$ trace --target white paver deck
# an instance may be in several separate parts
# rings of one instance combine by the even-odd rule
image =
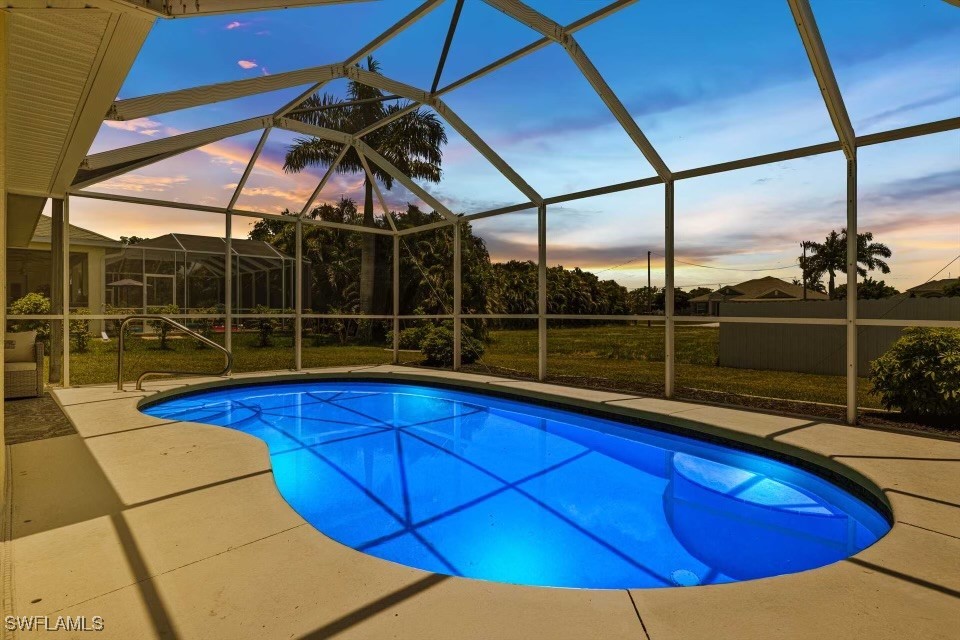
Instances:
[[[17,632],[18,639],[48,637],[239,639],[243,638],[562,639],[624,638],[657,640],[815,638],[955,640],[960,637],[960,442],[686,403],[482,376],[385,366],[357,368],[358,373],[388,378],[412,374],[528,393],[561,401],[642,415],[774,447],[790,445],[878,486],[892,505],[896,522],[889,535],[855,557],[813,571],[748,582],[690,588],[601,591],[524,587],[431,574],[374,558],[334,542],[308,524],[287,505],[274,485],[265,443],[229,428],[155,420],[136,410],[142,396],[207,380],[149,383],[145,392],[119,392],[107,385],[54,392],[78,434],[10,446],[10,477],[4,558],[5,614],[103,617],[102,632]],[[350,367],[313,371],[349,373]]]

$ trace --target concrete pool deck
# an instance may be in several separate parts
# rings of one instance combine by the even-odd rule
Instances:
[[[505,638],[743,639],[799,638],[956,639],[960,633],[960,442],[709,406],[476,375],[383,366],[312,370],[283,377],[357,372],[382,378],[409,376],[531,393],[541,397],[645,415],[776,447],[793,446],[854,470],[879,487],[893,509],[895,524],[888,535],[856,556],[816,570],[748,582],[690,588],[600,591],[523,587],[432,574],[374,558],[334,542],[308,524],[288,506],[275,487],[265,443],[248,435],[220,427],[154,419],[137,411],[138,401],[157,392],[215,380],[199,379],[147,383],[145,392],[119,392],[112,386],[74,388],[53,392],[78,434],[11,445],[2,565],[4,615],[47,616],[101,616],[105,628],[99,633],[77,632],[78,637],[137,639],[144,638]],[[44,637],[41,631],[18,631],[12,638]],[[234,380],[273,377],[275,373],[235,375]],[[46,634],[55,638],[73,637],[63,631]]]

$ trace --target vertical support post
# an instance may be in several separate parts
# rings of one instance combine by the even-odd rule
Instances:
[[[70,276],[69,195],[65,195],[63,200],[62,229],[62,283],[63,287],[61,312],[63,316],[62,329],[63,360],[62,365],[61,386],[65,388],[70,387],[70,324],[69,320],[71,287]]]
[[[652,252],[648,249],[647,254],[647,278],[646,303],[646,314],[649,316],[652,312],[652,289],[651,266],[651,256]],[[652,326],[652,322],[648,318],[647,325],[648,329]]]
[[[294,340],[295,354],[295,370],[300,371],[302,368],[302,316],[303,302],[302,298],[303,286],[303,272],[302,268],[303,262],[302,231],[303,229],[302,220],[298,218],[295,224],[295,240],[296,244],[295,251],[295,271],[294,276],[295,292],[294,296],[295,312]]]
[[[4,96],[0,101],[0,149],[4,150],[0,154],[0,269],[5,275],[0,278],[0,338],[5,341],[7,329],[6,321],[7,285],[7,236],[6,231],[7,225],[6,162],[6,100]],[[0,86],[6,91],[8,70],[7,49],[8,36],[7,27],[7,12],[0,10],[0,48]],[[0,495],[7,496],[6,476],[7,468],[6,446],[1,446],[0,451]],[[0,439],[4,438],[6,429],[4,413],[5,395],[3,376],[0,376]]]
[[[847,422],[852,425],[857,423],[858,348],[857,331],[858,300],[857,275],[858,256],[857,251],[858,241],[857,206],[857,159],[855,151],[847,160],[847,244],[846,248],[847,274],[846,337]]]
[[[392,309],[393,317],[392,326],[393,330],[392,359],[392,363],[395,365],[399,364],[399,345],[400,323],[399,319],[400,311],[400,236],[395,232],[393,236],[393,246],[392,293]]]
[[[675,277],[674,204],[674,180],[668,180],[664,183],[665,189],[665,208],[664,212],[665,230],[665,371],[665,397],[670,398],[674,396],[675,382],[675,328],[674,315],[675,293],[674,289]]]
[[[232,246],[232,214],[229,210],[225,216],[225,260],[224,283],[225,316],[224,323],[224,346],[226,350],[232,352],[233,297],[233,269]]]
[[[62,382],[62,365],[64,358],[62,337],[64,320],[62,317],[63,299],[66,286],[63,280],[64,270],[62,262],[64,257],[63,219],[64,207],[64,200],[59,198],[51,198],[51,244],[50,263],[51,267],[50,294],[50,313],[61,316],[61,320],[51,320],[49,338],[50,345],[49,362],[49,383],[58,383]]]
[[[143,314],[147,314],[148,286],[146,272],[145,250],[141,249],[141,263],[142,287],[141,285],[142,293],[141,305]],[[144,323],[143,328],[147,327]]]
[[[459,371],[462,363],[462,324],[461,320],[462,304],[462,261],[461,228],[459,219],[452,225],[453,239],[453,282],[454,286],[453,299],[453,371]]]
[[[538,209],[538,380],[544,381],[547,374],[547,274],[546,251],[546,241],[547,209],[546,204],[539,204]]]

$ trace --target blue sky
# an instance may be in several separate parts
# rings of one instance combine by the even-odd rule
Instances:
[[[578,33],[577,39],[673,171],[833,140],[835,136],[786,3],[767,0],[691,1],[643,0]],[[443,99],[537,190],[547,196],[655,175],[559,45],[553,45],[446,95]],[[838,153],[679,182],[677,186],[677,259],[706,266],[678,265],[677,283],[686,286],[729,284],[760,275],[794,276],[798,243],[844,226],[844,159]],[[960,10],[941,0],[812,0],[812,5],[857,134],[871,133],[960,115]],[[414,0],[387,1],[157,22],[119,95],[123,98],[331,63],[345,58],[420,3]],[[860,225],[895,250],[889,282],[902,289],[924,281],[960,252],[960,131],[860,149]],[[654,280],[662,283],[662,185],[551,207],[548,258],[552,263],[589,268],[633,288],[646,282],[646,251],[654,251]],[[217,143],[94,187],[98,190],[171,200],[225,205],[260,134],[254,133]],[[296,88],[102,127],[93,152],[268,113],[306,88]],[[539,35],[477,0],[467,0],[441,83],[441,87],[536,39]],[[425,186],[455,211],[467,213],[526,200],[449,127],[442,183]],[[75,199],[72,209],[73,222],[110,235],[155,235],[173,230],[222,235],[223,217]],[[455,2],[450,0],[375,53],[387,76],[428,89]],[[275,130],[237,206],[272,213],[301,206],[318,181],[319,169],[292,176],[280,170],[291,136]],[[516,214],[476,224],[496,259],[536,257],[535,215]],[[563,24],[603,7],[605,0],[540,0],[528,3]],[[321,201],[359,195],[361,176],[336,176],[321,195]],[[385,195],[397,208],[417,199],[399,186]],[[324,90],[342,95],[347,83],[338,80]],[[960,260],[942,274],[960,275]]]

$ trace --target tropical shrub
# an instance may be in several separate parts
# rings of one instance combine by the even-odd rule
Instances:
[[[123,316],[132,315],[138,313],[137,309],[126,307],[119,307],[107,304],[105,307],[104,313],[108,315],[119,315]],[[124,351],[129,350],[129,338],[133,329],[129,323],[124,329]],[[123,320],[111,320],[110,322],[114,333],[119,338],[119,330]]]
[[[410,327],[401,330],[399,334],[399,348],[405,350],[420,350],[424,340],[431,331],[433,327],[429,324],[423,324],[422,326]],[[393,331],[387,332],[386,341],[388,345],[392,345],[393,341]]]
[[[167,351],[170,347],[167,343],[168,334],[172,326],[160,320],[153,320],[149,323],[159,337],[159,342],[158,349]],[[147,310],[148,313],[166,316],[177,315],[180,313],[180,307],[175,304],[167,304],[169,305],[150,307]]]
[[[69,331],[75,345],[75,351],[78,353],[85,353],[88,349],[90,334],[89,321],[85,320],[81,320],[71,319],[69,323]],[[89,310],[86,308],[79,308],[70,312],[74,315],[89,315]]]
[[[870,378],[881,401],[887,408],[899,408],[904,414],[925,417],[960,417],[960,329],[911,327],[904,330],[903,334],[889,350],[872,363]]]
[[[29,293],[10,304],[8,315],[12,316],[21,315],[46,315],[51,313],[50,299],[39,293]],[[37,330],[37,341],[49,345],[50,329],[50,322],[41,320],[27,320],[15,321],[11,318],[10,330],[15,332]]]
[[[201,335],[212,340],[215,318],[194,318],[195,326],[195,330]],[[199,308],[194,311],[198,314],[205,315],[212,315],[224,312],[219,307],[209,307],[207,308]],[[208,348],[206,344],[196,339],[195,343],[196,349],[203,349]]]
[[[453,340],[453,329],[451,323],[446,322],[442,325],[431,327],[430,331],[421,343],[421,351],[425,358],[426,363],[433,366],[451,366],[453,362],[454,349]],[[485,350],[484,344],[472,336],[472,332],[465,324],[462,329],[461,344],[461,363],[470,364],[481,358]]]
[[[271,347],[273,344],[272,338],[277,326],[277,319],[262,317],[257,319],[258,335],[257,347]],[[276,312],[265,305],[258,305],[253,308],[253,314],[271,314]]]

